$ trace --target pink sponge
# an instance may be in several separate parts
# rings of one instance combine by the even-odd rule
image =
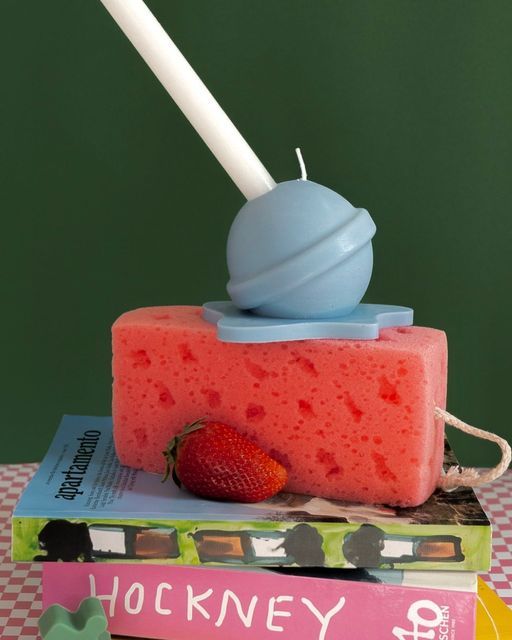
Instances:
[[[289,479],[285,490],[336,499],[410,506],[422,503],[431,495],[441,471],[444,433],[443,423],[434,419],[434,406],[446,407],[447,350],[445,334],[432,328],[412,327],[382,330],[379,340],[313,340],[260,344],[238,344],[219,342],[215,327],[201,319],[201,308],[179,306],[136,309],[121,316],[113,326],[113,406],[115,445],[122,464],[160,473],[164,470],[163,452],[170,438],[181,431],[184,425],[203,417],[223,421],[238,429],[287,467]]]

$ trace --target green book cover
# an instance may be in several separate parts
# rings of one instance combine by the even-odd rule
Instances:
[[[152,562],[193,565],[207,564],[249,566],[319,566],[345,568],[410,569],[484,571],[490,568],[491,545],[491,526],[473,491],[464,487],[448,493],[437,491],[420,507],[408,508],[356,504],[282,492],[269,500],[254,504],[231,503],[200,499],[170,482],[162,483],[159,476],[120,465],[115,453],[111,417],[65,416],[45,458],[15,507],[12,519],[12,561]],[[457,464],[447,444],[445,459],[447,465]]]

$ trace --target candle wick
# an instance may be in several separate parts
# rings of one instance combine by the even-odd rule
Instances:
[[[301,172],[301,180],[307,180],[307,174],[305,165],[300,148],[296,148],[295,150],[298,160]]]

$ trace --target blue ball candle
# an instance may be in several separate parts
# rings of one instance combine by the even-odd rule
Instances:
[[[234,304],[241,309],[250,310],[259,315],[276,318],[309,319],[339,317],[349,315],[360,302],[369,284],[373,267],[372,238],[377,228],[366,210],[353,207],[346,199],[330,189],[305,179],[281,182],[271,190],[247,202],[236,216],[229,233],[227,244],[227,260],[230,278],[227,289]]]

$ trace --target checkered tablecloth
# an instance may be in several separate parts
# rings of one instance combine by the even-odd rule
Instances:
[[[11,512],[22,490],[37,468],[37,464],[0,465],[0,640],[34,640],[38,637],[37,630],[37,622],[41,612],[41,564],[14,564],[10,562],[10,520]],[[509,470],[501,479],[488,486],[478,489],[477,493],[485,509],[493,523],[493,555],[491,572],[483,577],[495,590],[508,605],[512,608],[512,470]]]

